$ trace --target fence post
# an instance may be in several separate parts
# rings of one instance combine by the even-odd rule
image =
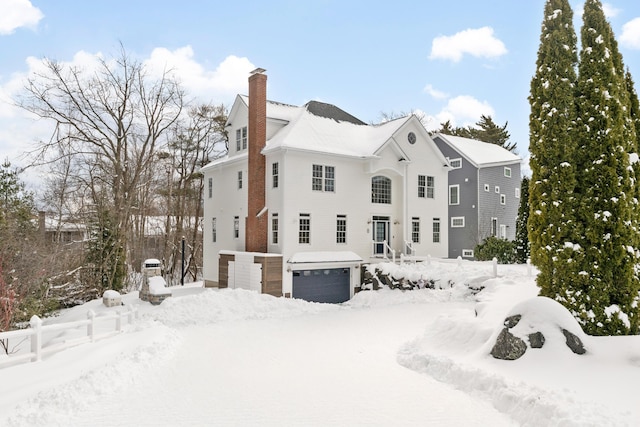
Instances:
[[[89,319],[89,322],[87,326],[87,334],[89,337],[91,342],[94,342],[94,331],[95,317],[95,313],[93,310],[89,310],[87,314],[87,318]]]
[[[116,330],[117,332],[121,332],[122,329],[121,324],[121,312],[120,310],[116,310]]]
[[[427,265],[431,265],[431,256],[429,253],[427,256]]]
[[[30,320],[30,326],[34,331],[31,337],[31,353],[33,353],[32,360],[33,362],[41,360],[42,334],[42,321],[37,315],[33,315]]]
[[[529,257],[526,262],[527,264],[527,276],[530,277],[531,277],[531,260]]]
[[[495,256],[492,261],[493,265],[493,276],[496,277],[498,276],[497,270],[498,262],[497,258]]]
[[[130,324],[134,323],[133,322],[134,309],[132,305],[129,305],[128,308],[128,323]]]
[[[457,263],[458,267],[461,267],[462,265],[462,258],[463,257],[459,256],[457,258]]]

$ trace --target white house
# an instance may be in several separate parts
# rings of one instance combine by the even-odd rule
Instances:
[[[203,270],[206,286],[230,286],[241,279],[253,283],[249,287],[278,295],[297,297],[314,301],[339,302],[349,299],[361,284],[360,264],[378,261],[394,253],[421,256],[447,257],[448,251],[448,162],[416,117],[411,116],[376,125],[368,125],[335,106],[315,101],[297,107],[266,100],[267,75],[258,68],[249,76],[249,96],[237,96],[228,117],[229,155],[204,167],[205,183]],[[270,269],[271,279],[263,272]]]

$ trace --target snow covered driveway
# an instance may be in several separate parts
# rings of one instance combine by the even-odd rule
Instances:
[[[426,325],[443,312],[474,310],[472,303],[450,302],[415,303],[369,307],[350,307],[328,306],[276,299],[284,308],[263,307],[268,297],[251,294],[214,291],[209,299],[209,314],[198,313],[198,295],[175,300],[152,315],[171,329],[156,325],[158,340],[154,345],[146,343],[138,348],[124,349],[130,356],[94,369],[105,374],[84,373],[60,390],[45,390],[20,406],[11,418],[10,425],[145,426],[171,425],[272,426],[321,426],[390,425],[487,426],[513,425],[512,421],[485,402],[402,366],[396,360],[399,347],[424,332]],[[191,309],[193,319],[185,319],[180,313],[180,306]],[[91,383],[97,396],[89,399],[87,383]],[[216,306],[215,299],[229,299]],[[64,398],[66,404],[50,403]],[[106,341],[95,345],[110,346]],[[250,307],[251,314],[242,307]]]

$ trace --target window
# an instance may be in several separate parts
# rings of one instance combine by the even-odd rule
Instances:
[[[463,249],[462,252],[462,257],[466,257],[473,258],[474,256],[474,251],[469,249]]]
[[[325,166],[325,174],[324,191],[327,192],[334,192],[335,186],[335,168],[332,166]]]
[[[434,177],[430,176],[418,175],[418,198],[434,198]]]
[[[271,226],[272,230],[272,244],[278,244],[278,226],[279,228],[278,219],[278,215],[279,214],[276,213],[272,214]]]
[[[515,188],[515,198],[520,198],[521,193],[520,192],[520,188]]]
[[[511,178],[511,168],[509,167],[504,167],[504,176],[510,178]]]
[[[450,164],[453,169],[458,169],[462,168],[462,160],[461,158],[458,158],[454,159],[450,159]]]
[[[502,205],[506,205],[506,196],[503,194],[501,194],[500,197],[500,204]]]
[[[501,193],[500,192],[500,188],[499,186],[495,186],[494,191],[497,194]]]
[[[485,192],[489,192],[490,191],[490,187],[489,184],[484,184],[484,190]]]
[[[239,216],[235,216],[234,219],[234,224],[233,228],[234,238],[239,238]]]
[[[426,176],[422,175],[418,175],[418,197],[421,198],[425,198],[426,196]]]
[[[420,243],[420,219],[417,217],[413,217],[412,220],[412,231],[411,229],[412,241],[414,243]]]
[[[505,239],[506,239],[506,226],[505,224],[501,224],[500,227],[500,238]]]
[[[236,130],[236,151],[246,150],[247,148],[247,128],[246,126],[244,127]]]
[[[464,228],[465,226],[465,217],[452,217],[451,220],[451,227],[454,228]]]
[[[215,243],[217,242],[217,221],[215,217],[213,218],[212,219],[212,242]]]
[[[432,176],[427,176],[426,187],[426,197],[429,198],[433,199],[434,198],[435,188],[435,178]]]
[[[242,148],[243,150],[247,149],[247,128],[246,126],[242,128]]]
[[[274,188],[278,188],[279,180],[278,182],[279,174],[279,166],[277,162],[272,163],[272,187]]]
[[[372,193],[372,203],[391,204],[391,179],[383,176],[374,176],[371,181]]]
[[[459,205],[460,200],[459,193],[459,185],[450,185],[449,188],[449,204],[452,205]]]
[[[237,176],[237,187],[238,189],[242,189],[243,187],[243,176],[242,171],[238,171]]]
[[[301,213],[299,219],[299,243],[304,244],[310,244],[310,214]]]
[[[497,218],[491,218],[490,231],[490,235],[492,236],[496,236],[497,234]]]
[[[433,218],[432,226],[433,238],[433,243],[439,243],[440,241],[440,218]]]
[[[213,194],[213,178],[210,177],[208,180],[208,198],[212,198]]]
[[[327,166],[317,165],[313,164],[312,167],[312,190],[316,191],[335,192],[335,167],[331,166]]]
[[[346,243],[346,229],[347,225],[346,220],[346,215],[337,215],[336,226],[336,243]]]

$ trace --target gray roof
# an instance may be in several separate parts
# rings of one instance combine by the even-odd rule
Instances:
[[[334,105],[317,101],[309,101],[305,106],[308,112],[316,116],[332,119],[338,122],[347,122],[358,125],[365,125],[367,124]]]

